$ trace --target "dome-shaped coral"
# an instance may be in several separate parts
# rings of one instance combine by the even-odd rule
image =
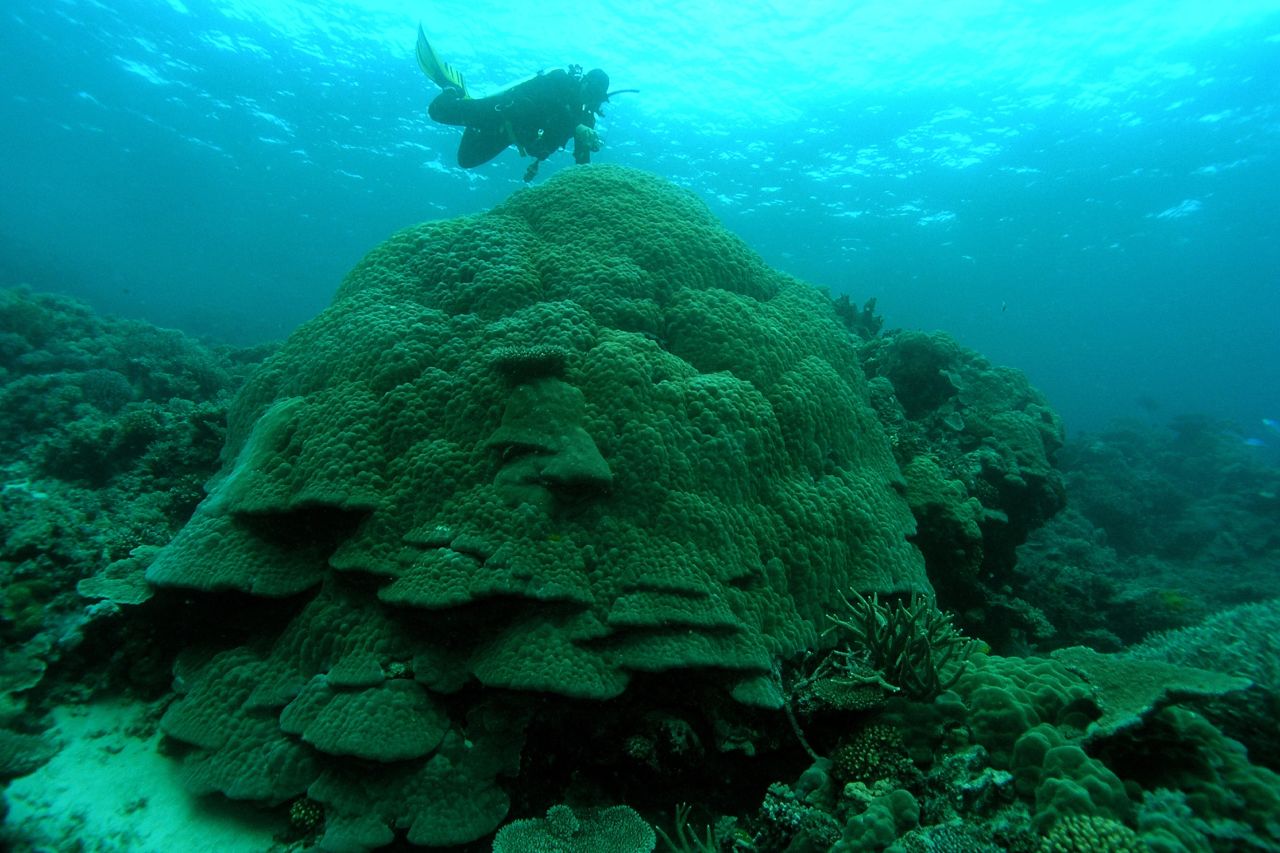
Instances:
[[[165,717],[165,731],[198,747],[188,761],[200,789],[279,801],[302,793],[327,806],[327,832],[356,846],[386,843],[388,826],[407,830],[413,843],[458,843],[491,831],[507,809],[494,777],[510,768],[520,747],[519,721],[504,698],[519,690],[604,701],[621,694],[635,673],[661,672],[717,684],[742,702],[766,703],[777,694],[760,688],[779,658],[806,648],[842,589],[881,593],[927,591],[921,557],[906,540],[913,526],[892,454],[868,401],[855,344],[818,290],[770,270],[689,194],[640,172],[595,166],[569,171],[484,215],[408,228],[374,251],[350,273],[330,308],[299,330],[248,384],[231,411],[226,467],[192,521],[148,571],[154,584],[283,598],[309,591],[312,599],[279,635],[214,657],[184,677],[185,693]],[[381,725],[407,733],[421,717],[430,730],[389,749]],[[425,793],[445,784],[471,792],[455,801]],[[360,772],[338,773],[345,756],[363,757]],[[482,689],[462,704],[451,693],[476,682]],[[387,761],[394,772],[370,774],[368,760]]]

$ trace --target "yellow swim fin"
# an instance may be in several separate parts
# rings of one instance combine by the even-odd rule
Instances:
[[[418,63],[426,76],[442,89],[453,86],[459,89],[464,97],[468,97],[463,76],[447,63],[441,60],[429,43],[420,24],[418,33],[416,51]]]

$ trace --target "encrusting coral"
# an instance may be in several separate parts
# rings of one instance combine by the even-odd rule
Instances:
[[[616,853],[652,853],[656,844],[655,832],[635,811],[626,806],[615,806],[597,811],[577,814],[568,806],[561,804],[550,807],[544,818],[532,818],[510,822],[498,832],[493,841],[493,853],[596,853],[601,850]]]
[[[280,619],[217,652],[189,656],[180,666],[179,693],[161,725],[169,736],[192,746],[185,768],[194,789],[272,803],[305,795],[326,808],[325,844],[354,850],[388,844],[400,831],[414,844],[462,844],[494,831],[510,807],[501,779],[540,745],[523,741],[534,698],[604,701],[621,695],[640,674],[662,673],[744,708],[780,709],[775,664],[814,645],[822,621],[849,588],[866,595],[929,593],[921,556],[907,540],[914,526],[892,451],[867,398],[856,345],[823,293],[769,269],[691,195],[640,171],[595,166],[569,171],[479,216],[427,224],[401,232],[370,253],[343,282],[331,307],[301,329],[252,377],[230,410],[225,466],[194,518],[147,570],[155,585],[278,599]]]

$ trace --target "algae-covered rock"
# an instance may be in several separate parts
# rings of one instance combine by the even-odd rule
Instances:
[[[0,728],[0,782],[6,782],[14,778],[33,772],[55,755],[58,747],[44,736],[21,733],[5,728]]]
[[[691,195],[643,172],[595,166],[566,172],[483,215],[410,227],[371,252],[345,279],[329,309],[303,327],[252,377],[230,410],[225,466],[189,524],[147,570],[155,585],[281,599],[282,623],[190,670],[164,729],[190,744],[200,789],[272,800],[288,796],[314,760],[308,796],[326,805],[330,844],[388,844],[387,826],[419,844],[463,843],[492,832],[506,813],[500,778],[517,764],[524,697],[608,701],[651,672],[715,690],[725,703],[778,704],[761,686],[781,659],[809,648],[843,590],[882,594],[930,592],[920,554],[907,540],[915,527],[891,448],[869,402],[855,344],[820,291],[769,269]],[[375,732],[341,717],[374,713],[402,731],[416,713],[429,721],[430,734],[393,747],[369,742]],[[456,807],[421,800],[430,787],[471,791]],[[287,784],[261,783],[277,754],[292,771]],[[415,691],[377,682],[377,671],[415,679]],[[212,718],[227,737],[212,742],[196,722]],[[477,721],[508,712],[501,738]],[[303,594],[311,598],[301,610],[282,605]],[[381,778],[369,761],[394,769]]]

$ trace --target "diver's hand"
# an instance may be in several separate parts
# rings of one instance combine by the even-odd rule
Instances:
[[[592,128],[584,124],[579,124],[574,130],[575,151],[582,150],[590,152],[596,152],[600,150],[601,144],[598,133]]]
[[[574,143],[573,152],[575,163],[580,164],[585,164],[590,162],[591,153],[600,150],[601,144],[598,134],[590,127],[584,124],[579,124],[574,130]]]

